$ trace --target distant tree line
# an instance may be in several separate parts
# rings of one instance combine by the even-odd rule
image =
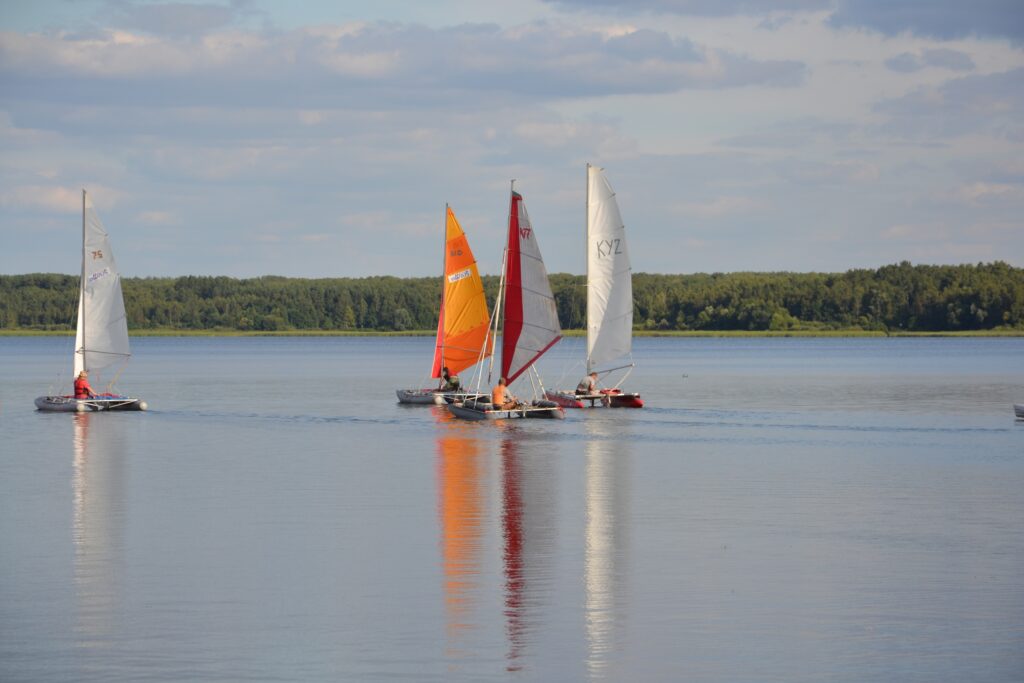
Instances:
[[[634,274],[634,327],[645,330],[731,330],[848,329],[926,331],[986,330],[1001,327],[1024,328],[1024,270],[1001,262],[948,266],[913,265],[907,262],[871,270],[851,270],[844,273],[728,273],[680,275]],[[436,327],[440,294],[440,279],[386,277],[307,279],[270,276],[247,279],[199,276],[171,278],[127,278],[122,281],[130,329],[257,331],[320,330],[386,331],[428,330]],[[74,329],[79,277],[50,274],[0,275],[0,330],[46,330]],[[584,276],[555,274],[550,277],[563,329],[585,328],[586,294]],[[498,288],[498,277],[483,278],[491,307]]]

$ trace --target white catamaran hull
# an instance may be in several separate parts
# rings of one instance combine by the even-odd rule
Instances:
[[[120,396],[104,396],[87,399],[78,399],[68,396],[45,396],[36,398],[35,403],[38,410],[52,412],[85,412],[108,411],[144,411],[148,407],[145,401],[135,398]]]
[[[1015,414],[1017,418],[1024,419],[1024,404],[1014,404],[1014,408]]]
[[[644,406],[641,396],[637,393],[626,393],[616,390],[610,390],[591,394],[577,394],[573,391],[546,391],[545,395],[548,400],[552,401],[565,408],[607,407],[618,408],[639,408]]]
[[[509,410],[495,410],[489,402],[466,401],[449,404],[448,409],[454,416],[462,419],[473,420],[520,419],[525,418],[558,419],[565,419],[564,409],[550,401],[538,401],[531,405],[522,405],[521,407]]]

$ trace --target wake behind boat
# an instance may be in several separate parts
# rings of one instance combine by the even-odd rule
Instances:
[[[148,404],[137,398],[112,393],[94,394],[84,378],[89,372],[126,362],[131,354],[120,277],[113,257],[108,235],[87,193],[83,190],[82,221],[82,262],[75,346],[73,360],[76,394],[43,396],[35,399],[35,405],[40,411],[67,412],[145,410]]]
[[[458,374],[489,355],[486,342],[489,318],[483,286],[474,257],[464,232],[450,207],[446,206],[442,293],[431,377],[442,380],[441,385],[436,388],[404,389],[395,390],[400,404],[445,405],[445,403],[470,397],[461,389]]]
[[[586,232],[587,266],[587,339],[586,376],[574,390],[547,391],[546,397],[563,407],[572,408],[597,407],[643,407],[643,401],[638,393],[626,393],[617,387],[599,389],[597,381],[600,376],[622,370],[627,371],[618,383],[624,381],[633,367],[633,363],[612,367],[607,366],[631,355],[633,304],[630,263],[626,242],[625,230],[614,193],[601,168],[587,164]]]
[[[510,385],[529,369],[532,382],[543,391],[534,363],[562,337],[556,306],[534,231],[521,196],[512,189],[510,201],[508,239],[505,251],[498,298],[493,316],[493,329],[488,327],[492,348],[496,340],[499,321],[503,318],[501,376]],[[510,405],[499,405],[491,401],[492,395],[452,402],[447,409],[460,419],[477,420],[535,418],[564,419],[564,410],[552,401],[540,400],[529,402],[517,401]]]

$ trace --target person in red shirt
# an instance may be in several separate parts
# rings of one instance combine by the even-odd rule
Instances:
[[[77,399],[86,399],[95,397],[95,394],[89,385],[87,377],[88,373],[84,370],[82,370],[74,382],[74,397]]]

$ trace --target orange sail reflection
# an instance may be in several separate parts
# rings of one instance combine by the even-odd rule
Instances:
[[[441,531],[441,545],[448,648],[456,651],[456,643],[469,631],[479,626],[473,621],[473,612],[479,597],[481,565],[481,549],[484,526],[484,503],[482,497],[482,468],[478,442],[474,439],[453,435],[438,438],[437,474]]]

